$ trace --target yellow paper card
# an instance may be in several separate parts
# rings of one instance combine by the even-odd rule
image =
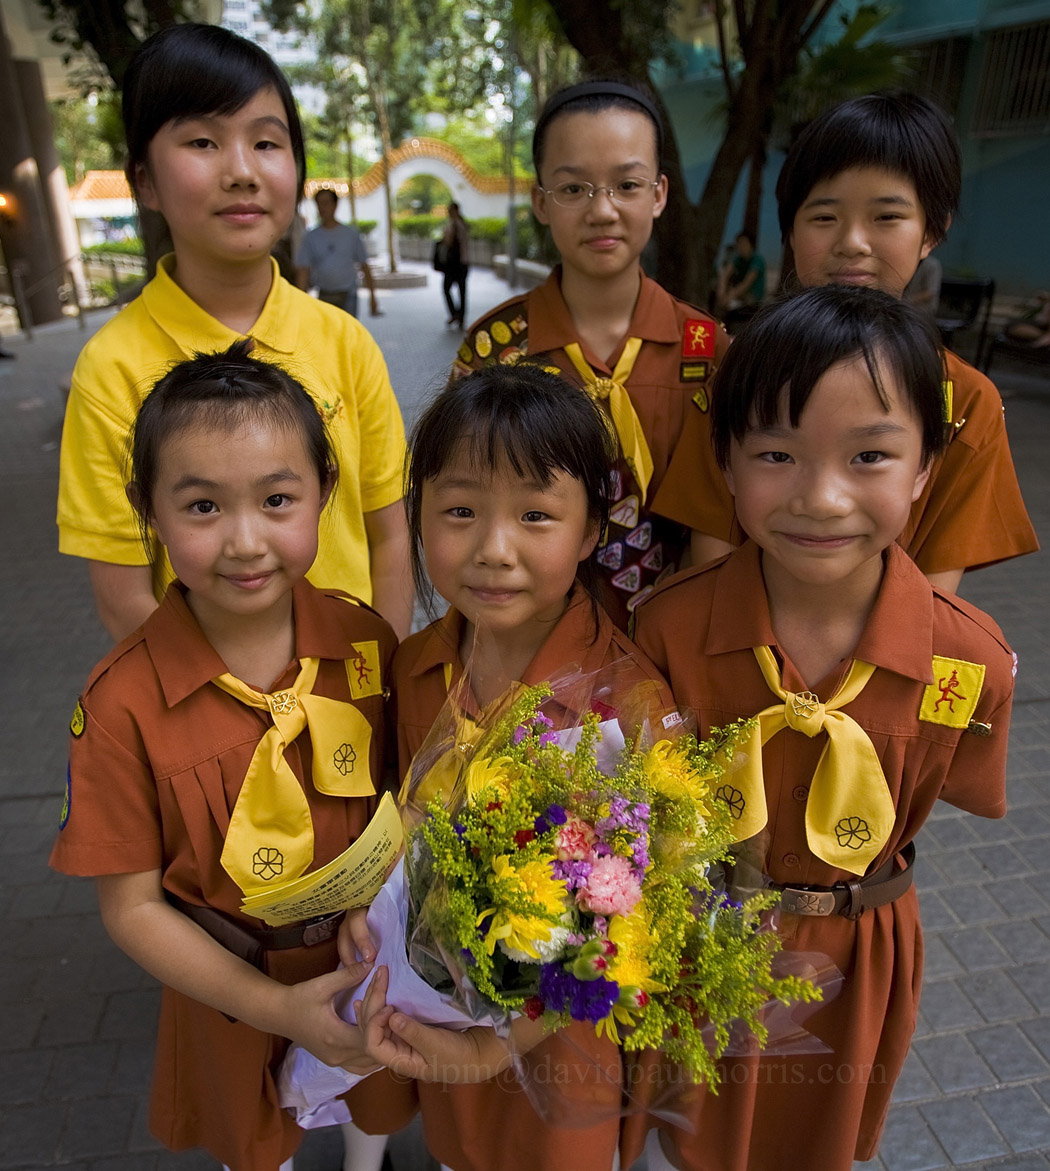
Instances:
[[[272,927],[369,905],[382,886],[387,872],[402,848],[403,836],[400,816],[391,794],[385,793],[374,815],[359,838],[342,854],[319,869],[282,885],[244,898],[242,908],[246,913],[263,919]]]
[[[933,668],[934,682],[925,688],[919,714],[920,720],[949,727],[965,729],[972,718],[982,690],[986,669],[984,665],[933,655]]]

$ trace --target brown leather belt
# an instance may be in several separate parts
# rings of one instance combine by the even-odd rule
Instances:
[[[908,843],[903,849],[872,874],[861,878],[838,883],[830,887],[771,884],[772,888],[782,893],[780,909],[787,913],[811,916],[841,915],[854,920],[866,910],[890,903],[907,891],[912,884],[915,853],[914,843]]]
[[[335,936],[346,913],[343,911],[294,924],[276,927],[249,925],[219,910],[190,903],[166,891],[166,900],[201,927],[214,939],[240,958],[262,969],[265,952],[320,944]]]

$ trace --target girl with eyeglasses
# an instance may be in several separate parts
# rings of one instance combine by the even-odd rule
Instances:
[[[618,440],[619,456],[612,479],[610,529],[597,550],[602,604],[616,623],[625,629],[634,609],[660,579],[677,569],[688,546],[688,530],[653,513],[652,505],[689,412],[700,411],[706,422],[708,382],[729,340],[709,313],[676,299],[643,273],[640,258],[667,200],[667,177],[659,169],[664,131],[654,100],[634,81],[588,80],[563,88],[549,98],[537,121],[532,147],[536,178],[531,200],[537,220],[548,226],[561,261],[544,284],[485,313],[469,330],[453,367],[453,378],[491,364],[535,360],[562,375],[601,403]],[[715,556],[727,547],[718,542],[699,555]]]

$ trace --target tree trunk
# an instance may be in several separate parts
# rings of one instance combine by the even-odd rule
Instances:
[[[354,189],[354,168],[352,148],[353,139],[351,118],[347,118],[345,133],[349,204],[351,221],[356,223],[356,199]]]
[[[743,222],[743,230],[749,232],[757,244],[759,233],[759,224],[763,187],[763,173],[767,157],[765,136],[755,144],[750,161],[746,204]]]

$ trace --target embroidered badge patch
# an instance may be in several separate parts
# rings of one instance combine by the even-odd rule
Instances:
[[[713,358],[715,354],[715,327],[712,322],[696,319],[688,319],[685,323],[684,327],[682,349],[682,356],[686,358]]]
[[[709,399],[705,388],[700,388],[692,397],[692,402],[700,411],[706,413],[709,406]]]
[[[925,688],[919,714],[920,720],[960,729],[966,729],[974,714],[981,692],[986,671],[986,666],[933,655],[933,668],[934,682]]]
[[[500,321],[494,321],[491,326],[491,334],[493,341],[504,347],[511,339],[511,330],[507,323]]]
[[[619,542],[613,542],[598,550],[596,557],[599,564],[610,570],[618,570],[623,565],[623,545]]]
[[[358,700],[371,696],[382,694],[383,688],[381,676],[377,642],[373,640],[354,644],[355,655],[344,660],[352,698]]]
[[[638,525],[639,515],[639,500],[637,495],[632,494],[617,503],[610,513],[610,522],[622,527],[632,529]]]
[[[71,807],[71,768],[67,763],[67,774],[63,802],[60,814],[59,829],[64,829],[69,819]]]
[[[460,360],[465,363],[469,363],[472,359],[473,355],[469,345],[464,341],[458,349],[457,354]]]
[[[952,380],[945,380],[942,384],[942,388],[944,415],[944,421],[950,424],[953,420],[953,384]]]
[[[83,734],[85,727],[85,716],[80,697],[78,697],[70,723],[70,731],[74,738],[78,738]]]
[[[710,363],[706,361],[688,362],[689,361],[680,363],[680,381],[684,382],[693,381],[703,381],[707,379],[710,369]]]
[[[492,351],[492,341],[490,335],[486,330],[482,329],[477,332],[474,339],[474,348],[479,358],[483,359],[488,358]]]

